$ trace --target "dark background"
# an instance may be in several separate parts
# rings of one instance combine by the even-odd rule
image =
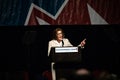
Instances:
[[[103,69],[108,70],[111,72],[119,74],[119,63],[120,51],[119,47],[120,41],[120,30],[119,26],[114,27],[101,25],[102,26],[95,26],[78,25],[74,26],[37,26],[29,27],[27,26],[16,28],[9,27],[0,29],[0,62],[1,70],[10,71],[8,70],[26,71],[30,71],[34,72],[41,73],[46,70],[48,70],[50,69],[50,65],[47,57],[48,41],[52,39],[52,32],[55,28],[60,27],[64,30],[65,34],[65,37],[69,39],[71,43],[75,46],[79,45],[79,44],[84,38],[88,39],[86,41],[85,49],[83,50],[82,57],[82,64],[86,67],[90,69]]]

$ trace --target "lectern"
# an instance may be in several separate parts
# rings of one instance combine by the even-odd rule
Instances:
[[[56,63],[59,62],[64,62],[62,63],[66,62],[68,63],[71,62],[81,62],[81,47],[52,47],[50,53],[50,55],[51,61]]]
[[[78,63],[79,65],[81,61],[81,47],[52,47],[50,53],[50,57],[52,65],[51,68],[52,66],[52,73],[54,74],[52,74],[54,78],[52,79],[55,80],[61,80],[62,78],[66,78],[66,76],[68,76],[71,72],[72,74],[71,70],[72,72],[76,66],[77,68]]]

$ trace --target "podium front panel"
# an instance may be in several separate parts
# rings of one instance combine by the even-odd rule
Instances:
[[[58,48],[58,47],[52,47],[50,52],[50,57],[51,57],[52,62],[81,62],[81,50],[80,47],[77,48],[75,47],[61,47],[61,48]],[[59,51],[56,51],[57,48]],[[64,51],[60,51],[60,49]],[[77,49],[78,49],[78,52]],[[66,49],[66,51],[65,50]],[[71,49],[71,50],[70,49]],[[75,50],[76,49],[76,50]],[[71,52],[70,52],[71,51]]]

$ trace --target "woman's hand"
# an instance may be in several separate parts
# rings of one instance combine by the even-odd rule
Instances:
[[[86,44],[85,40],[86,42],[86,37],[80,44],[81,47],[84,47],[85,43]]]

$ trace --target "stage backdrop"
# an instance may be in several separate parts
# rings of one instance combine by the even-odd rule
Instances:
[[[74,24],[119,24],[120,22],[120,9],[119,11],[120,0],[0,0],[0,26],[7,25],[51,25]]]

